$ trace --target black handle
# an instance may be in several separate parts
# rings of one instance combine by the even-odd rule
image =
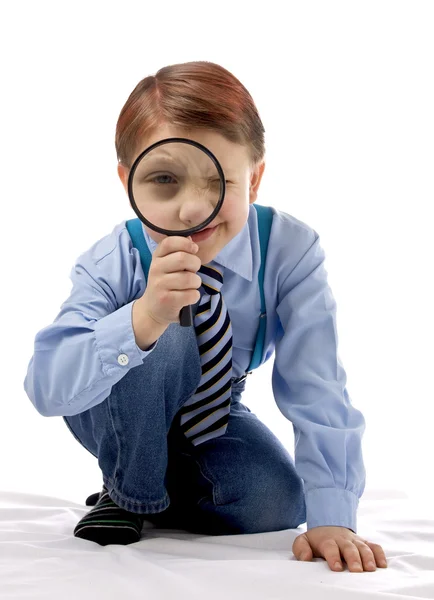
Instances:
[[[184,327],[191,326],[193,321],[192,318],[192,309],[191,304],[187,306],[183,307],[180,312],[180,325]]]

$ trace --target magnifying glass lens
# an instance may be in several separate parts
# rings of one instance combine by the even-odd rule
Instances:
[[[187,143],[171,142],[154,148],[142,156],[135,169],[132,184],[132,194],[138,210],[145,220],[159,228],[170,231],[170,235],[179,235],[192,228],[201,227],[210,217],[217,207],[221,194],[221,178],[214,161],[202,150]]]

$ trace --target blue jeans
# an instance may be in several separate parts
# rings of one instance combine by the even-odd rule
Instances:
[[[113,501],[125,510],[146,515],[146,519],[161,527],[177,528],[208,535],[267,532],[295,528],[306,521],[306,512],[303,482],[295,470],[293,459],[278,439],[240,400],[245,384],[233,378],[231,404],[228,428],[224,435],[207,441],[195,447],[180,431],[178,413],[184,402],[195,392],[201,377],[200,360],[194,328],[171,324],[160,338],[156,347],[139,366],[132,368],[112,387],[110,395],[100,404],[77,415],[62,417],[73,435],[97,459],[103,475],[103,481]]]

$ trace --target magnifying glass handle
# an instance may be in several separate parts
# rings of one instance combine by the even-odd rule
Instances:
[[[191,326],[193,321],[192,316],[192,309],[191,304],[187,306],[183,307],[180,312],[180,325],[184,327]]]

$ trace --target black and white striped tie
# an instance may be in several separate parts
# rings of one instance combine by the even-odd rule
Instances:
[[[180,423],[184,435],[196,446],[210,439],[223,435],[227,428],[230,410],[231,394],[232,360],[232,329],[228,311],[220,291],[223,284],[222,272],[209,265],[202,265],[198,272],[201,276],[203,292],[194,320],[194,324],[199,350],[202,373],[198,388],[195,393],[182,407],[180,411],[181,418]]]

